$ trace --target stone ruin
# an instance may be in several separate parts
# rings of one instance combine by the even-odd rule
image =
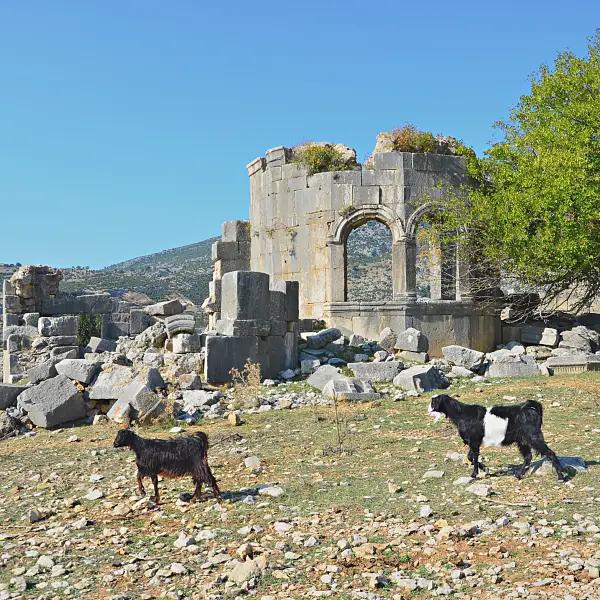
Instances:
[[[209,299],[204,303],[213,330],[219,318],[220,282],[224,272],[241,268],[266,273],[273,278],[301,282],[299,300],[302,318],[321,320],[349,335],[353,333],[375,340],[386,326],[400,332],[414,326],[429,338],[429,351],[434,356],[441,356],[441,347],[451,344],[458,344],[484,351],[492,349],[501,340],[500,321],[494,307],[485,308],[473,302],[468,266],[461,261],[455,247],[437,248],[441,268],[432,268],[430,274],[431,299],[427,302],[416,301],[417,227],[426,216],[437,211],[436,200],[449,189],[458,190],[467,183],[465,159],[459,156],[386,151],[374,153],[367,163],[354,170],[308,174],[306,167],[296,162],[293,148],[276,147],[246,166],[250,179],[250,222],[235,222],[224,225],[222,240],[213,247],[214,273]],[[389,302],[348,302],[346,243],[352,230],[371,220],[382,222],[392,232],[392,272],[393,300]]]

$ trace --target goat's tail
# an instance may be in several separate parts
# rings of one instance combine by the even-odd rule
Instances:
[[[527,400],[523,406],[524,410],[530,411],[534,413],[539,417],[540,425],[542,424],[543,418],[543,407],[541,403],[535,400]]]

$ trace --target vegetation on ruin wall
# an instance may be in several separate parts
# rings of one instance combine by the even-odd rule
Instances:
[[[313,175],[317,173],[325,172],[351,170],[355,169],[357,165],[356,160],[346,158],[340,151],[330,144],[309,144],[295,152],[293,162],[307,167],[308,175]]]
[[[590,41],[587,56],[580,58],[569,52],[559,54],[553,66],[543,66],[532,79],[530,92],[522,97],[511,113],[510,120],[497,124],[504,138],[486,151],[483,159],[470,162],[469,171],[475,183],[468,195],[448,197],[445,201],[447,213],[444,223],[447,231],[471,232],[460,237],[472,258],[485,260],[529,286],[544,289],[546,304],[567,290],[576,290],[579,308],[585,307],[600,291],[600,34]]]

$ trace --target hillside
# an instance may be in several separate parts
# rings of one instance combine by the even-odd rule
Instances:
[[[199,306],[208,294],[208,283],[212,277],[211,245],[218,238],[212,238],[200,242],[132,259],[112,265],[97,271],[89,271],[68,269],[64,270],[65,280],[60,284],[63,291],[90,290],[131,290],[144,293],[154,300],[159,300],[173,296],[180,295],[191,300]]]

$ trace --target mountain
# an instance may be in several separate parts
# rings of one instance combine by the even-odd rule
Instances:
[[[93,290],[97,291],[104,290],[110,291],[131,290],[145,294],[155,301],[173,297],[185,297],[199,306],[208,294],[208,283],[212,277],[211,245],[217,238],[211,238],[200,242],[132,259],[112,265],[100,270],[72,269],[63,269],[64,279],[61,283],[61,290],[68,291]]]

